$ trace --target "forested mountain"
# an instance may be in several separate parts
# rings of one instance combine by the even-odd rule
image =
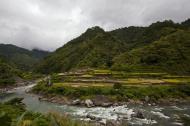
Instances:
[[[116,69],[123,69],[134,70],[138,68],[138,69],[147,70],[152,70],[150,71],[156,70],[167,71],[167,72],[183,74],[189,74],[190,72],[190,64],[189,66],[190,58],[190,31],[180,30],[166,36],[162,37],[158,40],[152,43],[142,47],[134,49],[128,52],[126,52],[114,58],[114,64],[112,67]]]
[[[9,65],[4,58],[0,56],[0,87],[3,86],[4,86],[8,84],[14,84],[15,82],[14,75],[16,75],[16,69]]]
[[[31,51],[20,47],[14,46],[16,45],[6,44],[0,44],[0,56],[4,58],[2,59],[5,59],[8,64],[15,67],[16,68],[23,70],[31,70],[34,64],[38,63],[43,57],[47,56],[47,55],[49,52],[44,51],[35,49]]]
[[[114,57],[124,51],[125,49],[124,43],[121,42],[116,39],[109,33],[98,27],[94,27],[89,29],[83,34],[79,37],[69,42],[65,45],[62,47],[58,49],[53,53],[51,54],[43,60],[38,68],[38,70],[39,70],[45,73],[48,72],[68,71],[69,69],[80,67],[78,68],[85,67],[111,67],[113,57]]]
[[[46,73],[68,71],[72,69],[79,68],[89,67],[96,68],[109,68],[117,70],[146,70],[165,71],[173,73],[184,74],[190,74],[190,68],[188,64],[190,60],[190,20],[185,21],[180,24],[174,22],[170,20],[167,21],[154,23],[147,27],[130,27],[122,28],[107,32],[99,27],[94,27],[89,29],[79,37],[72,40],[66,44],[62,47],[58,49],[47,57],[38,65],[37,70],[39,72]]]

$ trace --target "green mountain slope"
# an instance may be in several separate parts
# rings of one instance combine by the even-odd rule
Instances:
[[[122,28],[111,31],[110,33],[119,40],[125,43],[128,50],[130,50],[134,48],[143,46],[149,44],[154,41],[160,39],[160,37],[170,34],[176,31],[176,28],[180,27],[180,25],[176,24],[173,22],[169,20],[170,21],[158,22],[152,24],[148,27],[136,27],[132,26],[127,28]]]
[[[65,45],[57,50],[46,58],[44,60],[40,65],[38,68],[38,70],[45,73],[63,71],[67,71],[73,68],[90,67],[110,67],[112,64],[112,60],[114,56],[121,53],[125,48],[123,48],[123,43],[117,40],[113,37],[112,37],[110,33],[107,33],[102,29],[98,27],[94,27],[94,28],[89,29],[83,34],[79,37],[69,42]]]
[[[15,69],[8,64],[4,58],[0,56],[0,74],[1,72],[0,77],[0,87],[7,85],[10,85],[15,83],[15,81],[14,77],[16,73],[16,69]]]
[[[150,44],[149,45],[134,49],[128,52],[126,52],[116,57],[115,56],[113,68],[120,69],[125,69],[129,68],[133,69],[138,68],[152,70],[153,68],[157,70],[167,71],[171,73],[186,74],[190,74],[190,64],[189,66],[190,58],[190,32],[188,29],[187,31],[183,30],[179,30],[169,35],[163,37],[157,41],[154,42]]]
[[[10,65],[14,66],[19,69],[24,70],[31,70],[34,64],[35,64],[44,57],[47,56],[47,55],[49,52],[37,50],[35,49],[31,51],[23,48],[18,47],[14,45],[8,44],[0,44],[0,55],[6,59]]]
[[[72,40],[51,54],[42,61],[37,68],[37,71],[45,73],[58,72],[68,71],[72,69],[88,67],[97,68],[110,68],[120,70],[128,69],[132,70],[132,67],[136,69],[153,70],[166,70],[170,72],[181,73],[189,73],[187,62],[188,62],[190,53],[188,51],[189,47],[188,42],[189,44],[189,20],[186,21],[180,24],[174,22],[170,21],[158,22],[154,23],[147,27],[132,27],[117,29],[113,31],[106,32],[102,29],[98,27],[94,27],[88,30],[80,36]],[[184,61],[181,65],[177,65],[180,61]],[[172,69],[176,67],[178,68],[173,71]]]

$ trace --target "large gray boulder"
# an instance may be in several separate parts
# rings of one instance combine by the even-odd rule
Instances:
[[[101,118],[95,116],[90,114],[86,114],[88,115],[86,117],[92,120],[97,121],[101,121]]]
[[[87,99],[85,101],[85,105],[88,107],[94,107],[94,105],[92,101],[93,100]]]
[[[133,117],[141,119],[144,119],[145,118],[143,112],[139,110],[137,110],[137,112],[131,116]]]
[[[150,97],[149,96],[145,96],[145,102],[149,102],[150,101]]]

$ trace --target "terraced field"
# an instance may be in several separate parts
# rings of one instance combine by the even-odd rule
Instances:
[[[132,73],[120,72],[108,70],[86,70],[81,71],[83,70],[79,71],[64,73],[55,74],[52,76],[52,80],[55,85],[59,85],[76,87],[80,87],[99,86],[112,86],[117,83],[121,84],[124,86],[157,86],[155,85],[163,86],[167,85],[172,86],[182,84],[180,85],[186,84],[190,84],[190,76],[182,76],[170,75],[166,73]]]
[[[113,102],[123,101],[136,100],[147,101],[145,100],[148,96],[149,101],[154,102],[158,102],[158,100],[179,99],[185,99],[190,97],[190,76],[182,76],[170,75],[166,73],[134,73],[120,72],[108,70],[96,70],[90,69],[92,70],[82,70],[74,71],[66,73],[59,73],[51,75],[51,79],[43,81],[39,83],[33,88],[33,92],[45,96],[49,96],[50,98],[56,96],[61,97],[65,97],[70,100],[75,99],[93,99],[100,96],[106,97],[109,101]],[[49,81],[51,81],[51,85],[48,85]]]

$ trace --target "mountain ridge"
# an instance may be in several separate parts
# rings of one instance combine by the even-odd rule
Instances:
[[[170,35],[175,33],[179,33],[179,30],[184,30],[185,32],[181,34],[188,34],[189,28],[189,20],[185,21],[181,23],[175,23],[170,20],[165,20],[167,21],[153,23],[149,26],[145,27],[137,27],[133,26],[124,28],[117,29],[112,31],[105,31],[101,28],[97,26],[88,29],[82,34],[78,37],[70,41],[66,44],[59,48],[54,52],[48,56],[38,65],[37,70],[39,72],[46,73],[57,72],[61,72],[68,71],[74,69],[89,68],[87,67],[93,68],[97,68],[114,69],[116,65],[114,64],[119,64],[119,60],[116,62],[117,57],[122,54],[129,53],[134,50],[140,48],[147,46],[152,46],[155,41],[162,41],[161,38],[166,37]],[[131,66],[125,63],[121,65],[127,66],[126,68]],[[138,65],[143,66],[140,62]],[[152,50],[152,52],[156,52],[156,50]],[[175,36],[177,40],[178,35]],[[182,48],[184,45],[179,46]],[[173,41],[168,39],[167,41]],[[167,63],[164,60],[163,63]],[[179,73],[184,73],[182,72],[176,72]],[[187,41],[189,39],[184,39]],[[168,50],[163,50],[166,51]],[[184,54],[187,55],[189,54]]]
[[[35,64],[41,60],[46,56],[50,53],[49,52],[36,49],[30,50],[10,44],[0,44],[0,55],[6,59],[9,64],[16,67],[17,68],[23,70],[31,70],[34,64]]]

